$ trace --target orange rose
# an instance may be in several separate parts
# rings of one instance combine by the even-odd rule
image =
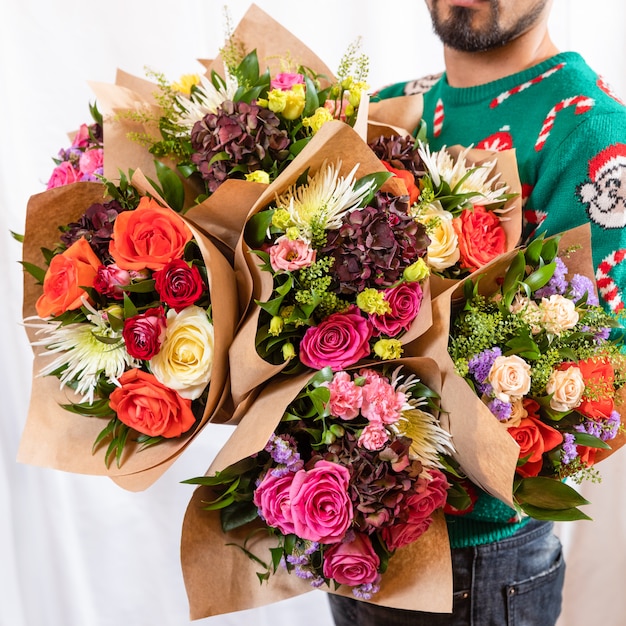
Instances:
[[[191,401],[183,399],[173,390],[158,382],[153,375],[138,369],[132,369],[125,372],[119,379],[121,386],[112,392],[109,399],[111,409],[116,412],[118,419],[125,424],[139,432],[154,437],[159,436],[169,438],[178,437],[192,427],[196,420],[191,409]]]
[[[581,361],[577,364],[581,372],[585,385],[585,389],[580,405],[575,409],[580,413],[594,420],[608,419],[614,409],[614,370],[610,363],[603,359],[589,359]]]
[[[191,240],[192,234],[182,218],[171,209],[160,206],[156,201],[147,197],[142,197],[137,208],[131,211],[125,211],[119,214],[115,221],[111,240],[109,244],[109,251],[119,268],[130,270],[141,270],[147,268],[158,271],[175,259],[181,258],[186,244]]]
[[[81,238],[71,245],[66,251],[53,257],[51,261],[43,281],[43,293],[36,302],[37,315],[42,318],[59,315],[69,310],[79,309],[82,305],[81,297],[86,296],[85,288],[93,287],[98,268],[102,264],[85,238]]]
[[[522,419],[519,426],[508,428],[509,434],[513,437],[520,447],[519,459],[527,459],[522,465],[517,468],[518,473],[525,477],[537,476],[542,468],[543,460],[543,454],[553,449],[563,441],[563,436],[559,431],[545,424],[535,417],[531,415]]]
[[[473,271],[485,265],[490,261],[505,251],[506,241],[506,234],[500,223],[499,217],[492,211],[487,211],[483,206],[476,206],[472,209],[463,211],[460,216],[453,219],[453,226],[458,238],[461,261],[461,267]]]
[[[394,167],[385,161],[381,161],[387,170],[395,175],[405,183],[409,196],[409,200],[411,207],[418,199],[421,192],[415,183],[415,179],[412,173],[405,169],[399,169]]]

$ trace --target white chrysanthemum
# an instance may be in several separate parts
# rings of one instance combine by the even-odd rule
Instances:
[[[139,362],[128,354],[120,332],[113,331],[104,319],[102,313],[94,311],[88,322],[68,324],[57,323],[37,324],[31,325],[39,329],[37,333],[46,337],[32,344],[36,346],[46,346],[42,356],[57,355],[55,359],[39,372],[40,377],[48,375],[65,366],[60,378],[61,387],[71,384],[84,401],[93,402],[96,386],[102,374],[108,381],[117,384],[117,380],[127,368],[138,366]]]
[[[424,399],[411,397],[410,389],[420,380],[414,375],[402,376],[399,368],[394,371],[390,381],[396,391],[405,393],[407,400],[401,412],[400,419],[390,427],[393,431],[400,435],[408,437],[412,440],[409,453],[410,458],[419,460],[426,467],[444,468],[439,459],[439,454],[452,454],[454,450],[451,435],[441,427],[436,417],[430,413],[419,408],[428,402]]]
[[[373,186],[373,181],[364,185],[358,190],[354,190],[355,174],[358,167],[357,163],[345,178],[339,175],[341,160],[335,164],[324,163],[317,173],[309,176],[307,183],[299,186],[295,185],[276,199],[277,209],[282,209],[288,211],[292,224],[299,229],[302,239],[310,242],[313,226],[317,226],[326,229],[335,229],[341,226],[344,216],[349,212],[358,208]]]
[[[190,132],[195,123],[203,119],[206,114],[211,113],[216,113],[220,105],[226,100],[232,100],[238,87],[236,79],[227,74],[225,80],[226,85],[218,90],[206,76],[200,76],[200,82],[196,87],[196,91],[193,100],[182,94],[177,97],[178,101],[184,110],[178,121],[180,125],[184,126]]]
[[[496,165],[496,160],[483,163],[479,165],[466,165],[466,159],[471,146],[463,150],[455,161],[444,146],[440,151],[431,152],[427,144],[420,144],[418,151],[436,187],[444,180],[456,194],[473,194],[468,197],[468,201],[475,204],[485,205],[502,201],[503,197],[508,191],[508,186],[498,182],[500,174],[491,175]]]

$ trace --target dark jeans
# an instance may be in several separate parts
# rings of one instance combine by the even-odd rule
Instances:
[[[335,626],[554,626],[561,609],[561,599],[565,568],[560,541],[553,533],[553,523],[532,520],[510,538],[494,543],[452,551],[454,586],[453,614],[440,614],[408,611],[384,607],[342,596],[328,594]]]

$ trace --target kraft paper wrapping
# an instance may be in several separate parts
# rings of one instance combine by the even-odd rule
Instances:
[[[231,367],[231,389],[235,407],[240,403],[261,384],[282,370],[285,365],[272,365],[259,356],[254,345],[261,309],[253,300],[268,300],[272,291],[272,278],[270,273],[261,270],[258,257],[252,254],[242,234],[235,250],[235,269],[238,281],[239,297],[243,320],[235,335],[229,356]],[[375,172],[386,171],[383,165],[355,130],[343,122],[333,121],[325,123],[302,151],[276,179],[265,189],[251,209],[248,218],[269,205],[275,197],[287,191],[307,169],[313,174],[326,162],[333,163],[340,161],[339,174],[345,177],[357,164],[356,178]],[[403,343],[411,341],[425,331],[431,324],[430,303],[430,285],[426,282],[422,310],[406,334],[399,339]],[[404,183],[395,178],[390,178],[383,189],[399,195],[407,193]]]
[[[216,248],[192,223],[187,222],[200,247],[207,269],[215,334],[214,363],[205,412],[193,432],[176,439],[166,440],[159,444],[140,451],[135,444],[129,443],[123,455],[120,468],[114,462],[108,469],[104,462],[105,445],[92,454],[92,446],[97,436],[107,423],[103,420],[76,415],[61,408],[60,404],[80,400],[70,389],[60,387],[58,379],[52,376],[39,377],[38,372],[50,361],[44,348],[34,349],[32,389],[27,419],[20,443],[17,461],[77,473],[109,476],[124,486],[124,477],[130,476],[128,489],[134,490],[145,489],[157,479],[176,459],[204,425],[216,414],[228,396],[228,350],[237,321],[237,298],[233,269]],[[31,196],[27,209],[23,259],[40,267],[44,265],[40,247],[52,247],[59,237],[58,226],[76,220],[92,203],[104,201],[105,187],[99,183],[76,183]],[[23,312],[24,317],[36,316],[35,303],[41,292],[41,286],[29,275],[25,273]],[[26,331],[31,342],[36,341],[35,329],[26,326]]]
[[[202,510],[202,502],[212,499],[210,488],[200,486],[195,490],[187,509],[183,523],[181,542],[181,564],[190,607],[191,620],[266,605],[311,591],[311,586],[294,575],[281,571],[271,577],[268,583],[260,584],[256,576],[257,567],[241,550],[226,543],[242,544],[253,527],[248,526],[226,534],[221,529],[219,512]],[[398,550],[390,560],[388,570],[383,576],[380,592],[370,602],[404,609],[446,613],[452,610],[452,573],[449,540],[443,515],[437,514],[428,531],[412,544]],[[275,379],[264,387],[207,471],[207,475],[212,475],[234,463],[263,449],[279,422],[286,408],[312,376],[310,372],[302,375]],[[425,358],[403,358],[393,363],[402,363],[438,393],[441,388],[439,369],[433,360]],[[253,553],[265,560],[269,557],[268,549],[276,544],[262,532],[248,544]],[[352,596],[351,589],[342,587],[334,593]]]
[[[429,330],[406,348],[406,353],[429,356],[438,363],[443,376],[441,405],[442,411],[441,420],[452,435],[456,450],[454,456],[471,480],[485,491],[509,505],[513,505],[512,487],[519,454],[519,446],[475,394],[465,380],[455,372],[453,362],[447,350],[452,308],[462,300],[464,280],[452,285],[432,300],[433,323]],[[590,239],[590,224],[563,232],[558,250],[562,252],[573,246],[578,247],[565,258],[569,276],[578,273],[594,279]],[[517,254],[518,248],[499,257],[467,278],[475,281],[480,275],[479,292],[485,296],[495,292],[513,257]],[[626,442],[626,437],[622,434],[611,443],[611,450],[599,450],[596,455],[596,462],[608,456]],[[619,399],[626,399],[626,389],[621,389]],[[622,414],[622,421],[626,424],[626,410]]]

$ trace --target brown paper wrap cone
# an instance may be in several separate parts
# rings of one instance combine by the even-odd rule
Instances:
[[[236,547],[225,545],[230,542],[241,545],[251,530],[250,526],[225,534],[221,529],[219,512],[202,510],[202,502],[211,499],[210,488],[199,487],[194,492],[184,518],[181,542],[181,563],[190,606],[191,619],[195,619],[262,606],[311,591],[310,584],[283,570],[271,577],[268,583],[259,584],[254,563]],[[370,602],[403,609],[436,612],[450,612],[452,607],[452,576],[450,548],[446,525],[442,514],[438,514],[427,532],[412,544],[398,550],[390,560],[387,572],[383,576],[380,591]],[[312,376],[310,372],[302,375],[275,379],[263,388],[207,471],[207,475],[211,475],[263,449],[287,407]],[[430,359],[407,358],[392,362],[403,364],[435,391],[440,391],[440,377],[437,364]],[[266,559],[275,543],[262,532],[248,546],[254,554]],[[352,596],[350,589],[341,587],[336,593]]]
[[[231,366],[231,390],[235,406],[244,401],[257,387],[282,370],[284,365],[272,365],[260,357],[255,348],[255,340],[261,308],[254,304],[254,300],[268,300],[272,292],[272,278],[270,273],[261,270],[258,257],[252,254],[242,234],[235,250],[235,270],[237,275],[240,303],[243,321],[237,331],[229,355]],[[261,194],[251,209],[248,218],[269,205],[277,195],[284,193],[307,169],[315,173],[326,161],[333,163],[341,160],[340,175],[345,176],[358,164],[356,178],[375,172],[386,171],[384,166],[354,129],[341,121],[332,121],[325,124],[286,169]],[[424,297],[420,313],[409,330],[400,340],[404,343],[412,340],[424,332],[431,324],[430,303],[430,285],[426,282]],[[383,189],[400,195],[407,193],[404,184],[396,178],[390,178]]]
[[[134,490],[145,489],[157,479],[174,461],[200,430],[220,409],[228,395],[228,350],[237,321],[237,298],[233,270],[216,248],[192,223],[187,222],[200,248],[206,265],[211,296],[215,338],[213,370],[204,414],[192,432],[180,438],[165,440],[159,444],[140,451],[132,442],[126,446],[119,469],[114,462],[109,469],[105,465],[103,447],[92,454],[92,445],[105,424],[104,420],[76,415],[61,408],[60,404],[81,400],[67,388],[61,389],[58,379],[53,376],[39,377],[38,373],[49,361],[44,347],[34,351],[32,391],[27,419],[20,443],[17,461],[77,473],[109,476],[124,487],[124,477],[128,477],[128,488]],[[76,220],[92,204],[105,198],[105,187],[99,183],[76,183],[71,185],[46,191],[31,197],[28,204],[23,255],[24,261],[43,266],[40,247],[52,247],[59,237],[58,226]],[[41,292],[41,288],[30,275],[25,275],[23,313],[25,318],[36,315],[35,303]],[[27,326],[26,330],[31,342],[36,340],[35,330]]]

